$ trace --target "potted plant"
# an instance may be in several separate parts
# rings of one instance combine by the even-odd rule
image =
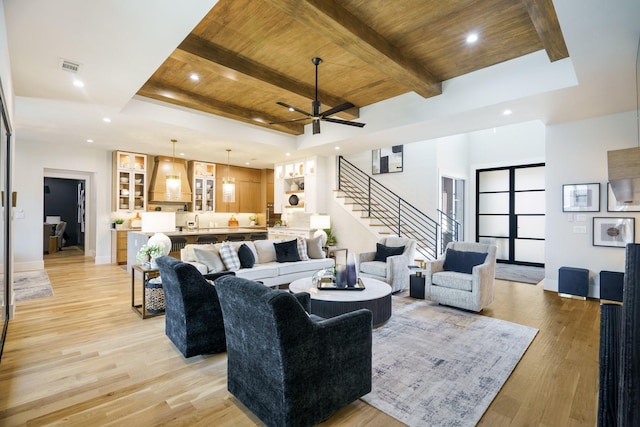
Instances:
[[[333,246],[337,245],[337,239],[335,235],[329,227],[328,229],[324,229],[325,232],[327,236],[326,246]]]
[[[137,261],[146,266],[152,268],[157,268],[157,264],[155,263],[155,259],[163,254],[164,248],[164,244],[153,244],[149,245],[143,245],[139,250],[136,257]]]
[[[257,217],[254,213],[247,218],[250,220],[250,224],[251,226],[255,226],[257,223]]]
[[[125,220],[121,218],[117,218],[114,220],[115,228],[118,229],[122,229],[123,227],[124,221]]]

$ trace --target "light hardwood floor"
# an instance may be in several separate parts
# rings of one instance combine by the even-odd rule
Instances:
[[[143,320],[130,309],[130,275],[121,268],[111,265],[94,265],[92,259],[63,252],[46,257],[45,263],[54,291],[53,297],[17,303],[16,318],[10,322],[7,340],[0,366],[0,426],[30,425],[112,425],[243,426],[260,425],[260,421],[226,391],[226,355],[198,356],[185,360],[164,335],[164,316]],[[501,281],[496,282],[496,301],[482,314],[541,329],[532,344],[481,420],[479,426],[592,426],[596,425],[599,327],[599,302],[564,299],[537,286]],[[398,426],[402,424],[360,400],[338,412],[322,425],[328,426]],[[393,298],[409,298],[406,293]]]

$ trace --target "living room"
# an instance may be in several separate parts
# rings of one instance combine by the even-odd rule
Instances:
[[[638,40],[638,6],[627,0],[617,10],[601,13],[600,6],[571,1],[555,5],[571,54],[571,61],[549,64],[537,54],[491,67],[484,72],[451,81],[444,96],[425,105],[415,94],[402,95],[382,106],[372,106],[361,115],[368,126],[338,135],[324,127],[321,135],[305,134],[295,138],[220,119],[204,125],[200,121],[202,116],[133,98],[122,111],[110,108],[114,121],[151,123],[158,126],[153,133],[157,145],[167,145],[175,128],[168,123],[191,121],[194,129],[220,126],[232,142],[240,132],[255,140],[263,139],[267,151],[276,151],[279,157],[272,162],[286,160],[284,152],[302,156],[320,147],[328,165],[327,176],[335,177],[335,145],[339,144],[345,157],[366,171],[370,171],[371,149],[402,144],[405,151],[403,173],[376,176],[378,180],[432,215],[439,205],[441,175],[455,176],[466,181],[465,240],[475,239],[475,173],[477,169],[544,162],[546,174],[545,270],[544,289],[555,293],[558,289],[558,271],[563,265],[590,269],[589,297],[599,298],[598,272],[603,270],[624,271],[624,249],[593,246],[593,218],[621,216],[607,210],[607,151],[638,146],[636,95],[635,82],[635,58]],[[43,269],[41,225],[43,208],[43,180],[45,176],[79,177],[88,181],[87,253],[97,265],[110,263],[111,184],[112,176],[111,151],[116,148],[136,147],[139,141],[112,140],[109,147],[64,143],[64,138],[87,139],[84,126],[43,144],[41,131],[25,126],[24,110],[42,111],[43,121],[54,120],[49,115],[58,103],[12,86],[17,77],[11,70],[14,60],[5,29],[2,35],[3,44],[0,66],[3,87],[13,119],[14,135],[13,191],[17,191],[18,199],[13,221],[13,264],[16,271]],[[375,247],[376,236],[362,229],[334,198],[332,179],[325,187],[327,204],[324,211],[331,216],[333,228],[341,244],[347,243],[350,251],[361,252]],[[599,209],[578,219],[562,210],[562,185],[599,183]],[[214,4],[203,5],[181,24],[183,37]],[[517,108],[527,96],[548,108],[548,114]],[[385,115],[393,109],[395,122],[387,130],[381,127],[390,121]],[[74,106],[81,117],[87,105],[80,103]],[[539,95],[531,94],[539,84],[547,86]],[[513,110],[511,117],[501,116],[507,106]],[[165,118],[165,124],[149,120],[153,116]],[[586,31],[577,21],[587,23],[594,31]],[[171,49],[166,48],[154,57],[166,56]],[[639,218],[636,213],[624,213],[625,217]],[[583,86],[591,88],[588,94],[581,92]],[[513,70],[518,61],[524,69]],[[14,2],[4,0],[5,9]],[[556,71],[562,78],[550,77]],[[163,24],[172,21],[165,16]],[[545,98],[547,91],[555,96]]]

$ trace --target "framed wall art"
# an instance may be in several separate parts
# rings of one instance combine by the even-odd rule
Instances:
[[[590,183],[588,184],[571,184],[563,185],[563,212],[600,212],[600,183]]]
[[[378,149],[372,151],[372,174],[378,174],[399,172],[403,172],[403,145],[397,145],[395,146]]]
[[[607,212],[640,212],[640,204],[633,204],[625,202],[618,202],[613,192],[611,185],[607,182]]]
[[[631,217],[593,217],[593,246],[598,246],[619,247],[623,248],[629,243],[634,243],[635,239],[635,218]]]

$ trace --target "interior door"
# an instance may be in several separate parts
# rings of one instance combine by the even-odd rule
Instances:
[[[517,264],[543,266],[544,262],[545,216],[545,189],[544,164],[527,165],[477,170],[476,241],[484,243],[496,244],[497,248],[497,260],[504,262]]]
[[[0,176],[1,204],[0,209],[1,213],[0,218],[0,264],[1,266],[0,277],[0,359],[1,359],[11,313],[12,289],[11,285],[13,280],[12,272],[11,215],[12,204],[11,179],[11,129],[6,112],[6,105],[4,99],[4,93],[0,86]]]

